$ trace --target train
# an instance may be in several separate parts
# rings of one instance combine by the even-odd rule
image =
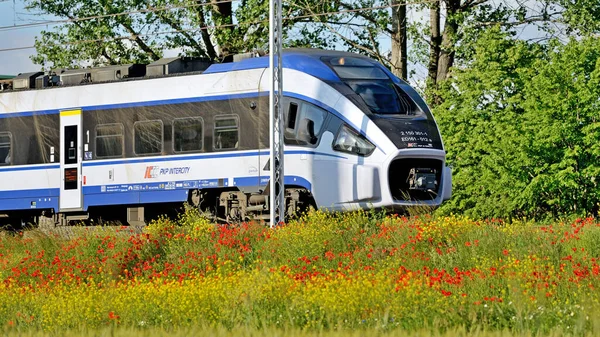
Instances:
[[[135,64],[26,73],[4,80],[0,88],[0,219],[19,223],[44,221],[59,225],[111,215],[131,224],[145,222],[152,212],[187,203],[225,222],[269,219],[269,101],[270,75],[268,57],[254,52],[233,56],[228,62],[213,63],[203,59],[180,57],[165,58],[146,65]],[[311,208],[344,211],[368,208],[398,210],[417,205],[436,207],[452,195],[452,174],[437,124],[428,106],[416,90],[377,61],[355,53],[314,49],[286,49],[282,55],[283,72],[284,154],[285,210],[290,216]]]

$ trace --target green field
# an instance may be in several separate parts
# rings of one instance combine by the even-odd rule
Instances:
[[[164,219],[151,224],[140,234],[127,227],[86,228],[81,227],[47,233],[40,230],[3,234],[0,238],[0,325],[7,335],[82,335],[97,336],[140,335],[163,336],[192,335],[341,336],[368,335],[429,336],[580,335],[599,335],[600,283],[600,225],[592,218],[546,224],[518,221],[508,224],[499,220],[478,221],[463,217],[402,217],[371,213],[326,214],[318,212],[274,230],[252,223],[233,226],[215,226],[193,211],[189,211],[177,221]]]

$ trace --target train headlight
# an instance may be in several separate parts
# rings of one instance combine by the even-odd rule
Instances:
[[[371,154],[374,150],[375,146],[364,137],[345,125],[340,129],[334,141],[333,145],[333,149],[337,151],[350,153],[362,156],[367,156]]]

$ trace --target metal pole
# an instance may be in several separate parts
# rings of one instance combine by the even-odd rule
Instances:
[[[269,0],[269,64],[271,75],[271,84],[269,96],[270,110],[270,191],[270,226],[273,227],[285,221],[285,199],[284,176],[284,137],[283,112],[281,104],[283,95],[282,72],[282,0]]]

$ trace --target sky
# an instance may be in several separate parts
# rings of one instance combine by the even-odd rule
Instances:
[[[34,27],[23,29],[8,29],[3,27],[19,25],[51,19],[50,18],[32,15],[25,10],[22,1],[0,0],[0,31],[0,49],[14,48],[18,47],[33,46],[36,36],[45,28],[44,26]],[[20,73],[36,71],[42,68],[38,65],[34,65],[29,58],[36,50],[30,47],[30,49],[11,51],[0,51],[0,75],[16,75]]]

